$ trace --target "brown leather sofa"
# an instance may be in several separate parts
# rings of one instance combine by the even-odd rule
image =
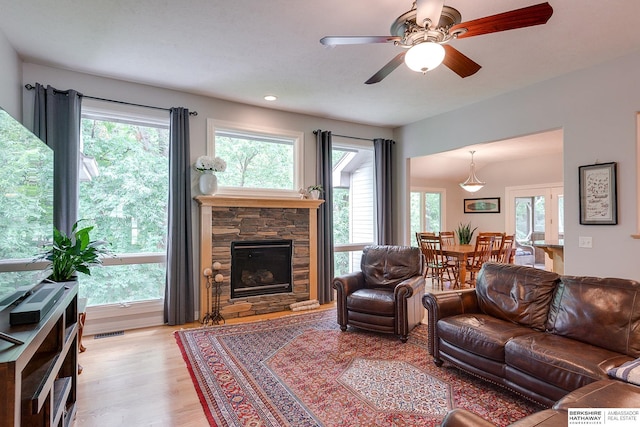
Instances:
[[[429,352],[438,367],[446,361],[467,371],[501,385],[544,405],[549,406],[570,392],[593,382],[608,378],[607,371],[624,363],[640,357],[640,283],[625,279],[566,276],[522,266],[506,264],[486,263],[479,274],[475,289],[439,294],[424,294],[423,305],[428,310]]]
[[[640,425],[640,387],[620,381],[608,379],[610,380],[599,380],[570,393],[558,401],[552,408],[535,413],[519,420],[510,426],[517,427],[554,427],[567,426],[569,422],[569,409],[574,408],[586,409],[593,408],[597,409],[612,408],[628,408],[624,411],[607,411],[607,415],[621,419],[621,417],[634,417],[636,425]],[[439,427],[495,427],[494,424],[469,411],[457,407],[446,415]],[[586,417],[597,416],[602,411],[598,411],[594,414],[590,411],[581,411],[581,416]],[[630,423],[620,424],[610,425],[631,425]],[[603,423],[592,423],[598,425],[606,425]]]
[[[364,248],[361,260],[361,271],[334,278],[331,285],[337,292],[337,319],[342,331],[346,331],[348,326],[379,332],[392,333],[400,336],[402,342],[406,342],[410,331],[421,322],[423,315],[422,299],[425,287],[424,270],[424,257],[417,247],[381,245],[379,246],[368,246]]]

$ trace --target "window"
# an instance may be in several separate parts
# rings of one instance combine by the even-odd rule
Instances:
[[[366,146],[339,144],[334,143],[332,152],[333,178],[333,220],[335,260],[334,267],[336,276],[359,270],[362,250],[366,246],[376,241],[375,232],[375,204],[373,166],[374,160],[372,147]]]
[[[168,190],[169,121],[166,113],[160,118],[102,109],[83,105],[81,128],[81,145],[83,164],[80,182],[79,218],[87,225],[96,225],[92,237],[105,239],[116,256],[104,259],[105,268],[93,268],[91,276],[81,277],[79,292],[81,297],[87,297],[89,306],[112,305],[127,306],[134,302],[162,300],[164,296]]]
[[[443,228],[444,208],[444,190],[438,189],[432,190],[412,190],[410,194],[410,237],[409,241],[412,246],[417,246],[417,242],[415,238],[415,233],[427,231],[439,233]]]
[[[298,132],[270,129],[260,129],[208,119],[208,154],[222,158],[227,164],[226,172],[217,174],[220,193],[243,193],[247,195],[297,196],[299,189],[303,187],[303,134]]]

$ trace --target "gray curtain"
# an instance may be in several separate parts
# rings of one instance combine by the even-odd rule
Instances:
[[[394,141],[379,138],[374,140],[375,183],[377,239],[378,244],[393,244],[393,202],[392,198],[393,184],[393,151]]]
[[[333,301],[333,293],[331,284],[334,274],[333,217],[332,188],[332,163],[331,159],[332,151],[331,132],[318,130],[314,132],[316,136],[317,184],[322,185],[324,192],[324,203],[320,205],[318,215],[318,301],[323,304]]]
[[[53,208],[54,226],[59,230],[69,234],[78,216],[79,184],[81,103],[81,94],[74,90],[61,91],[49,86],[45,87],[36,82],[35,95],[34,120],[34,134],[54,150],[54,204]]]
[[[167,256],[167,267],[165,291],[164,321],[170,325],[178,325],[194,321],[194,291],[191,202],[189,132],[189,109],[181,108],[171,108],[170,115],[169,189]]]

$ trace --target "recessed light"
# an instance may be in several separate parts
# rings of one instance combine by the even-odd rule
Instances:
[[[273,95],[268,95],[264,96],[264,99],[268,101],[273,101],[277,100],[277,96]]]

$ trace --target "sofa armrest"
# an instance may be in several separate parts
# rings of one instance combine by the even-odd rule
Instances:
[[[359,289],[365,288],[364,274],[360,271],[354,272],[338,277],[333,278],[332,282],[332,286],[336,291],[337,320],[342,329],[346,329],[348,315],[346,303],[347,296]]]
[[[435,360],[439,359],[437,347],[437,330],[436,325],[438,321],[443,318],[465,313],[476,313],[480,312],[475,289],[469,289],[454,292],[438,293],[440,294],[427,293],[423,296],[422,303],[428,313],[428,348],[429,354],[433,356]]]
[[[467,410],[461,408],[457,408],[448,412],[440,425],[442,427],[495,427],[494,424]]]
[[[423,276],[416,276],[406,279],[396,285],[394,289],[394,295],[397,302],[402,298],[409,298],[413,295],[418,293],[422,289],[423,289],[425,284],[425,280]]]
[[[339,277],[334,277],[332,282],[332,286],[338,293],[339,298],[341,293],[345,296],[348,295],[365,286],[364,274],[360,271],[356,271]]]
[[[441,293],[437,294],[431,293],[425,293],[423,300],[423,306],[434,313],[434,320],[436,321],[442,318],[465,313],[476,313],[480,312],[475,289],[466,289],[461,291]]]
[[[424,316],[424,309],[421,303],[422,297],[425,291],[425,279],[421,274],[404,280],[395,286],[394,290],[395,312],[395,321],[394,330],[400,337],[402,342],[406,342],[410,331],[421,322]]]

